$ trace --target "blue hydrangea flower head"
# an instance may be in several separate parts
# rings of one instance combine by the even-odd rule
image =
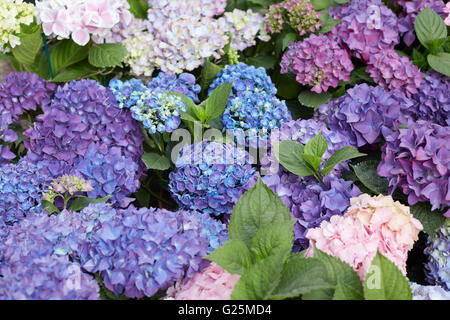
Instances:
[[[112,79],[109,84],[109,88],[115,97],[120,108],[130,108],[137,103],[140,98],[142,93],[146,91],[146,87],[142,80],[133,78],[129,80],[123,81],[116,79]]]
[[[426,280],[433,285],[439,285],[447,291],[450,291],[450,259],[449,255],[450,249],[450,226],[443,226],[438,232],[437,236],[433,238],[429,237],[428,240],[428,246],[425,250],[425,253],[428,258],[428,261],[425,265],[425,270]]]
[[[199,211],[205,214],[212,214],[218,216],[224,214],[231,214],[232,208],[245,191],[251,188],[254,184],[258,176],[255,169],[251,165],[253,160],[246,151],[230,144],[203,141],[192,145],[187,145],[180,150],[180,155],[176,162],[177,170],[169,174],[169,190],[174,198],[182,209],[189,210]]]
[[[219,73],[218,73],[216,78],[212,83],[207,94],[210,94],[216,88],[225,83],[233,82],[231,97],[237,96],[242,92],[246,91],[265,92],[266,94],[274,96],[277,92],[276,88],[271,79],[267,74],[265,69],[261,67],[257,68],[244,63],[240,63],[236,65],[228,65]]]
[[[198,96],[201,90],[200,85],[196,84],[196,79],[194,75],[189,73],[183,73],[178,76],[171,74],[167,74],[163,72],[160,72],[157,77],[154,78],[148,83],[147,88],[153,90],[158,90],[169,91],[184,94],[196,103],[200,102]]]

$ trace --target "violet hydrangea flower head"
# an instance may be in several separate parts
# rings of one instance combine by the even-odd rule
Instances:
[[[91,181],[92,190],[88,191],[87,195],[92,198],[100,198],[111,194],[111,200],[120,204],[124,202],[127,196],[137,191],[140,186],[140,169],[138,164],[132,159],[127,157],[122,154],[120,148],[114,147],[108,148],[104,145],[99,145],[92,142],[88,147],[84,156],[77,159],[75,166],[75,171]]]
[[[186,145],[180,150],[180,154],[176,162],[176,171],[169,174],[169,190],[174,198],[182,209],[199,211],[205,214],[212,214],[218,216],[224,214],[231,214],[232,208],[241,196],[249,189],[253,186],[257,178],[257,174],[254,168],[251,167],[252,160],[249,154],[244,150],[234,145],[203,141],[192,145]]]
[[[332,31],[357,57],[367,61],[371,55],[381,52],[388,49],[393,49],[395,45],[399,43],[398,24],[398,17],[380,0],[352,0],[350,3],[330,8],[330,15],[335,19],[342,20]]]
[[[7,164],[17,156],[10,150],[9,146],[4,146],[0,145],[0,165]],[[3,138],[1,137],[0,137],[1,140]]]
[[[38,116],[34,126],[24,132],[30,138],[24,141],[28,151],[27,157],[34,162],[42,162],[48,175],[57,177],[70,172],[78,157],[83,157],[89,145],[94,142],[103,144],[109,148],[118,147],[124,156],[132,159],[142,167],[141,157],[143,153],[142,144],[144,137],[137,122],[133,119],[129,110],[124,110],[119,108],[112,92],[95,81],[87,79],[68,83],[58,88],[50,106],[44,109],[44,114]]]
[[[420,71],[420,69],[411,62],[408,57],[398,55],[393,49],[391,50],[387,50],[381,51],[370,56],[368,63],[367,71],[375,81],[377,83],[382,87],[395,92],[403,92],[408,97],[417,93],[419,88],[423,81],[423,75]]]
[[[315,115],[317,119],[327,124],[332,131],[338,132],[349,137],[358,148],[366,145],[370,145],[379,141],[385,130],[397,129],[399,125],[408,123],[410,119],[407,115],[413,107],[413,102],[403,94],[386,90],[378,86],[374,87],[366,84],[361,84],[349,89],[344,96],[332,100],[318,108]]]
[[[43,191],[47,188],[50,182],[50,178],[42,174],[39,167],[30,162],[26,159],[22,159],[16,164],[6,164],[0,167],[0,219],[9,226],[21,220],[26,216],[30,214],[34,214],[41,211],[41,200]]]
[[[307,38],[299,42],[291,43],[287,51],[283,56],[280,64],[281,68],[281,73],[291,73],[295,75],[296,79],[300,84],[312,87],[311,91],[318,93],[325,92],[331,87],[336,88],[340,81],[348,81],[350,78],[350,73],[354,68],[347,50],[342,48],[338,42],[335,36],[330,33],[318,35],[312,34]]]
[[[436,285],[432,286],[428,285],[428,286],[418,284],[411,282],[410,285],[412,290],[412,294],[413,294],[412,300],[450,300],[450,292],[446,291],[441,287]]]
[[[231,294],[235,285],[240,278],[240,275],[233,275],[224,270],[215,263],[212,263],[202,271],[197,273],[186,284],[178,283],[173,287],[169,288],[167,292],[166,300],[231,300]]]
[[[418,92],[411,97],[414,103],[414,107],[409,109],[415,120],[425,120],[433,122],[443,126],[449,126],[450,124],[450,78],[446,76],[433,71],[428,73],[427,73],[420,87],[418,88]]]
[[[309,229],[319,227],[322,221],[329,221],[332,216],[337,215],[341,215],[346,211],[350,204],[350,198],[355,197],[361,194],[359,188],[351,182],[332,176],[325,176],[321,184],[311,177],[301,178],[289,172],[282,171],[278,174],[265,176],[263,180],[283,201],[289,209],[293,218],[298,220],[294,226],[294,251],[301,251],[309,247],[309,241],[306,235]]]
[[[319,29],[322,23],[320,20],[321,13],[315,11],[311,2],[307,0],[285,0],[276,4],[272,4],[269,8],[268,13],[266,13],[267,29],[269,33],[280,33],[283,29],[283,24],[285,23],[298,31],[300,36],[313,32]]]
[[[245,137],[245,144],[247,145],[256,139],[267,139],[271,131],[280,127],[285,122],[292,120],[291,114],[286,105],[285,100],[281,101],[274,96],[263,92],[244,91],[237,96],[232,98],[228,103],[223,113],[222,118],[223,130],[245,130],[248,136]],[[244,141],[237,141],[241,144],[244,144]]]
[[[450,293],[450,259],[449,255],[450,249],[450,226],[447,225],[439,229],[437,235],[428,238],[427,248],[424,251],[428,259],[427,263],[425,265],[425,273],[427,282],[433,285],[438,285]]]
[[[389,181],[389,189],[391,193],[398,188],[408,197],[408,204],[413,205],[419,202],[430,202],[432,206],[432,210],[439,209],[444,209],[450,207],[449,189],[450,169],[450,147],[448,143],[450,136],[450,127],[446,126],[445,127],[429,122],[419,120],[407,128],[403,128],[386,136],[387,141],[382,150],[382,158],[377,170],[378,174],[383,177],[387,177]]]
[[[444,2],[441,0],[416,0],[412,1],[404,1],[401,5],[403,9],[399,16],[398,27],[400,34],[403,38],[404,43],[408,46],[412,45],[416,38],[414,30],[414,26],[415,20],[417,16],[421,11],[427,7],[434,11],[438,14],[443,18],[445,18],[444,10],[445,6]]]
[[[230,99],[246,91],[263,92],[273,96],[278,92],[270,77],[262,67],[258,68],[242,63],[235,65],[226,65],[223,70],[217,74],[216,78],[212,83],[207,94],[210,94],[216,88],[225,83],[233,82],[232,92],[230,98]]]
[[[165,91],[169,91],[178,93],[183,94],[187,96],[196,103],[200,102],[198,96],[201,90],[200,85],[196,84],[196,79],[194,75],[189,73],[183,73],[178,76],[168,74],[161,72],[148,83],[147,88],[153,90],[159,89]]]
[[[202,257],[206,255],[209,244],[208,239],[202,235],[201,229],[191,224],[184,211],[172,212],[163,209],[145,208],[137,209],[131,205],[128,209],[120,210],[113,220],[103,223],[101,227],[90,239],[90,246],[80,256],[83,268],[90,272],[99,273],[106,287],[117,295],[122,294],[131,298],[152,297],[157,291],[166,289],[182,278],[191,278],[199,269],[202,261]]]

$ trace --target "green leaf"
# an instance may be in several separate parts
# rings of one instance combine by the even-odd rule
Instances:
[[[223,113],[227,105],[231,93],[233,82],[228,82],[230,83],[225,83],[218,87],[212,91],[209,97],[206,101],[206,106],[205,110],[206,114],[206,119],[207,121],[215,119],[220,117]]]
[[[316,10],[320,10],[327,9],[331,6],[332,6],[332,1],[330,0],[311,0],[311,2]]]
[[[280,141],[278,145],[279,150],[279,154],[276,154],[277,159],[284,168],[293,173],[301,177],[313,175],[315,174],[314,170],[304,161],[301,155],[304,150],[304,146],[298,142],[285,140],[286,141]]]
[[[50,59],[54,73],[54,74],[58,74],[61,70],[69,66],[79,62],[83,60],[88,57],[89,46],[80,46],[71,40],[66,39],[58,43],[51,52]]]
[[[327,279],[327,271],[324,264],[320,260],[313,258],[308,258],[296,257],[288,260],[283,267],[281,278],[277,286],[272,293],[270,297],[278,299],[293,298],[298,297],[298,296],[315,290],[332,288],[333,284]]]
[[[166,93],[174,95],[182,99],[186,106],[187,110],[186,112],[181,112],[181,119],[186,121],[195,122],[199,120],[195,112],[195,111],[197,107],[196,105],[190,98],[183,94],[175,92],[167,91],[166,92]]]
[[[427,58],[429,64],[432,68],[440,73],[450,77],[450,53],[442,52],[438,52],[440,53],[432,54],[428,55]]]
[[[378,252],[372,261],[371,266],[368,271],[366,277],[364,291],[366,300],[412,300],[412,292],[408,280],[396,266],[395,264]]]
[[[315,108],[316,108],[328,102],[332,98],[332,94],[329,92],[324,92],[320,94],[313,92],[309,90],[304,90],[298,95],[298,99],[301,104],[308,107]]]
[[[76,198],[72,203],[70,207],[70,211],[77,212],[82,210],[90,204],[97,203],[103,203],[107,201],[108,201],[111,196],[109,194],[108,196],[101,198],[97,199],[85,197]]]
[[[229,236],[231,240],[236,239],[242,240],[250,249],[252,240],[257,231],[264,226],[280,221],[291,221],[291,216],[290,211],[279,197],[269,188],[259,178],[255,186],[248,190],[238,201],[233,209],[229,226]]]
[[[50,215],[56,212],[57,213],[61,212],[60,211],[52,202],[45,200],[42,201],[42,206],[44,210],[46,210],[49,214]]]
[[[130,6],[130,11],[136,18],[147,19],[147,12],[149,8],[148,2],[144,0],[127,0]]]
[[[277,74],[278,80],[276,83],[276,88],[277,86],[278,91],[277,95],[287,100],[295,99],[298,95],[301,90],[302,90],[302,86],[296,81],[285,74],[279,74],[278,76]]]
[[[277,285],[281,277],[281,273],[285,257],[279,255],[275,255],[259,261],[249,267],[236,284],[231,295],[231,300],[265,300],[270,298],[272,292]]]
[[[273,56],[255,56],[257,57],[252,57],[248,58],[247,63],[256,67],[262,67],[268,70],[272,69],[275,66],[276,62],[276,58]]]
[[[96,72],[98,70],[85,62],[80,62],[80,63],[67,67],[65,72],[60,73],[53,78],[52,82],[69,82],[73,80],[78,80],[86,77]]]
[[[369,189],[376,194],[388,194],[388,186],[389,184],[387,179],[378,175],[377,170],[378,165],[378,161],[374,160],[367,160],[351,166],[353,169],[356,175],[363,185]]]
[[[345,285],[344,287],[336,288],[336,291],[331,290],[331,297],[336,300],[341,300],[345,298],[353,300],[361,300],[364,298],[363,291],[363,287],[360,278],[350,265],[333,256],[330,255],[314,247],[314,257],[320,260],[325,265],[327,272],[329,282],[338,287],[340,282]],[[343,296],[343,294],[347,294],[350,296]]]
[[[317,171],[322,161],[322,158],[314,155],[304,153],[300,155],[306,163],[307,162],[310,165],[313,170]]]
[[[411,214],[423,224],[424,230],[428,235],[433,236],[438,229],[442,227],[445,223],[447,219],[442,215],[444,214],[437,210],[433,211],[431,209],[431,205],[428,203],[419,202],[417,204],[410,206],[410,210]]]
[[[157,153],[151,152],[145,152],[142,157],[142,160],[148,169],[151,169],[163,171],[169,169],[170,167],[170,160],[165,156]]]
[[[208,60],[202,70],[201,75],[200,84],[203,91],[207,91],[209,88],[212,82],[216,77],[218,73],[222,71],[222,67],[219,66],[209,61]]]
[[[417,37],[423,46],[430,50],[432,49],[432,42],[438,39],[447,37],[447,29],[443,19],[435,12],[428,7],[426,7],[416,17],[414,25]]]
[[[43,46],[43,40],[41,34],[41,30],[40,28],[34,32],[29,34],[25,33],[20,36],[21,45],[11,49],[11,51],[14,56],[20,64],[30,65],[34,63],[36,57],[40,50]]]
[[[252,240],[251,251],[257,262],[258,261],[273,255],[288,255],[292,249],[294,237],[293,228],[295,220],[280,221],[275,222],[270,225],[264,226],[256,232]]]
[[[297,40],[297,34],[292,32],[288,32],[290,33],[285,34],[282,39],[281,46],[283,52],[292,42],[293,42]]]
[[[361,153],[354,147],[350,146],[346,146],[336,151],[326,162],[323,169],[321,170],[321,174],[325,175],[329,174],[334,167],[341,162],[349,160],[355,158],[365,156],[367,155],[363,153]]]
[[[127,53],[126,49],[123,45],[119,44],[97,44],[92,46],[90,50],[88,59],[90,64],[96,67],[102,68],[109,67],[122,66],[122,61],[125,57]]]
[[[249,268],[253,263],[252,257],[245,243],[237,239],[227,241],[224,245],[223,245],[207,256],[206,255],[206,259],[210,260],[220,266],[224,269],[232,274],[244,274],[245,270]]]
[[[321,132],[320,130],[319,133],[313,138],[308,141],[304,148],[304,153],[310,155],[311,155],[322,158],[323,154],[327,151],[328,147],[328,144],[326,140],[322,137]]]
[[[427,65],[427,60],[425,56],[420,52],[417,49],[413,48],[412,56],[413,62],[413,64],[420,68],[421,69],[425,68]]]
[[[321,20],[322,22],[322,24],[320,29],[319,32],[323,34],[330,32],[334,27],[342,21],[343,20],[337,20],[331,17],[329,11],[327,10],[325,10],[321,12],[320,22]]]

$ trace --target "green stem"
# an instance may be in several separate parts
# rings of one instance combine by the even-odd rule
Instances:
[[[168,205],[173,205],[170,202],[165,199],[161,197],[151,190],[148,186],[144,185],[143,184],[144,189],[150,193],[150,195],[154,197],[160,201],[161,201]]]
[[[50,72],[51,80],[53,80],[54,76],[51,62],[50,57],[49,48],[48,50],[47,42],[45,34],[46,33],[42,33],[43,42],[46,55],[49,68]]]

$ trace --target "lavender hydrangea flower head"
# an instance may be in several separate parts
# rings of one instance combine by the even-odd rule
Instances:
[[[233,130],[238,129],[248,130],[249,137],[245,137],[247,146],[250,139],[257,138],[266,139],[272,130],[279,128],[285,122],[292,120],[292,116],[285,103],[285,101],[281,101],[276,97],[263,92],[244,91],[238,96],[231,99],[224,111],[222,118],[223,130]],[[239,141],[241,145],[245,141]]]
[[[174,198],[182,209],[199,211],[205,214],[212,214],[218,216],[222,214],[231,214],[232,208],[245,191],[251,188],[256,181],[257,177],[256,171],[251,166],[252,160],[249,154],[245,150],[238,148],[234,145],[203,141],[192,145],[186,145],[180,151],[180,155],[176,162],[177,171],[169,174],[169,190]]]
[[[447,225],[441,228],[438,232],[437,236],[433,238],[429,237],[428,242],[428,246],[424,251],[428,258],[428,261],[425,266],[426,281],[433,285],[438,285],[445,289],[448,292],[450,292],[450,259],[449,255],[450,249],[450,226]]]
[[[201,90],[200,85],[196,84],[196,79],[194,75],[189,73],[183,73],[178,76],[174,75],[171,75],[161,72],[148,83],[147,88],[153,90],[159,89],[165,91],[169,91],[183,94],[187,96],[196,103],[200,102],[198,96]]]
[[[124,156],[132,159],[142,167],[141,157],[143,153],[142,144],[144,138],[137,122],[133,120],[130,111],[119,108],[113,94],[109,89],[105,88],[95,81],[86,80],[73,81],[58,88],[50,106],[43,109],[45,114],[39,115],[33,127],[24,132],[30,138],[24,141],[28,151],[27,157],[34,162],[42,162],[48,175],[58,177],[66,173],[70,173],[77,158],[84,156],[89,145],[93,142],[104,144],[109,148],[118,147]]]
[[[413,107],[413,102],[403,94],[386,90],[378,86],[374,87],[366,84],[361,84],[349,89],[344,96],[334,99],[318,108],[315,115],[316,119],[325,122],[332,131],[338,132],[349,137],[357,147],[360,147],[378,142],[385,130],[398,128],[399,124],[407,124],[410,120],[406,115]]]
[[[6,164],[0,167],[0,219],[9,226],[21,220],[26,216],[30,214],[34,214],[41,210],[41,203],[42,193],[47,187],[51,180],[40,173],[40,168],[25,159],[21,159],[18,164]]]
[[[330,15],[335,19],[342,20],[332,31],[357,57],[367,61],[371,55],[387,49],[393,49],[395,45],[399,43],[398,24],[398,19],[394,13],[380,0],[352,0],[350,3],[330,8]]]
[[[379,175],[388,178],[391,193],[398,187],[404,194],[408,195],[408,202],[411,206],[418,202],[430,202],[432,205],[432,211],[439,208],[444,209],[450,207],[449,189],[450,169],[450,147],[448,143],[450,136],[450,126],[443,127],[433,123],[420,120],[406,128],[401,129],[386,136],[387,141],[382,150],[382,158],[377,170]]]
[[[437,286],[427,286],[421,285],[414,283],[411,282],[410,285],[412,290],[412,294],[413,294],[412,300],[450,300],[450,292],[446,291],[441,287],[436,285]]]
[[[415,20],[417,16],[421,11],[427,7],[433,10],[443,18],[445,18],[445,14],[443,9],[445,8],[445,3],[441,0],[416,0],[414,1],[401,1],[403,2],[398,4],[402,6],[403,10],[400,14],[398,23],[398,27],[400,34],[403,38],[404,43],[408,46],[411,46],[416,39],[414,30],[414,26]]]
[[[450,78],[436,72],[428,72],[426,75],[421,85],[418,90],[418,92],[411,97],[414,103],[414,107],[409,109],[415,120],[425,120],[433,122],[443,126],[450,126],[450,94],[449,96],[450,88]]]
[[[290,210],[293,218],[298,219],[294,226],[294,251],[301,251],[309,247],[309,241],[306,234],[309,229],[319,227],[322,221],[329,221],[333,215],[342,215],[350,205],[350,198],[361,195],[360,189],[351,182],[331,176],[325,176],[322,183],[318,182],[312,177],[301,178],[291,173],[283,171],[280,174],[267,176],[262,179],[283,201]]]
[[[222,71],[218,73],[216,78],[212,83],[207,94],[210,94],[216,88],[225,83],[233,82],[232,92],[230,98],[237,96],[241,93],[246,91],[263,92],[274,96],[277,92],[276,88],[271,79],[267,74],[265,69],[261,67],[257,68],[253,66],[247,65],[244,63],[240,63],[236,65],[227,65]]]
[[[92,143],[86,151],[84,157],[78,159],[75,164],[75,168],[76,172],[82,175],[91,182],[93,189],[86,194],[92,198],[104,197],[110,195],[113,202],[123,203],[126,197],[139,189],[140,185],[139,176],[140,178],[140,168],[136,162],[122,154],[120,148],[115,147],[107,148],[104,144],[100,145]]]
[[[311,91],[319,93],[327,91],[329,87],[337,88],[339,81],[348,81],[350,78],[350,74],[354,67],[347,51],[340,46],[336,37],[331,34],[324,34],[318,35],[312,34],[302,41],[291,43],[288,50],[283,56],[280,64],[281,68],[281,73],[291,73],[295,75],[297,82],[303,85],[312,86]]]
[[[370,74],[374,81],[384,88],[397,92],[402,92],[409,97],[413,94],[417,93],[419,88],[423,81],[423,75],[420,71],[420,69],[411,62],[408,57],[398,55],[393,49],[391,50],[386,50],[373,54],[369,59],[367,70]]]
[[[283,29],[283,24],[285,23],[298,31],[300,36],[313,32],[319,29],[322,23],[320,20],[321,13],[315,11],[311,2],[307,0],[284,0],[284,1],[270,6],[267,15],[266,13],[267,29],[269,33],[280,33]]]
[[[190,278],[198,271],[204,255],[206,255],[209,244],[207,239],[184,211],[172,212],[162,209],[145,208],[137,209],[131,205],[128,209],[118,211],[118,215],[111,221],[103,223],[101,227],[91,238],[89,248],[80,255],[83,268],[92,273],[99,273],[106,287],[117,295],[122,294],[131,298],[151,297],[159,290],[165,290],[183,277]]]
[[[7,164],[17,156],[10,150],[9,146],[4,146],[0,145],[0,165]],[[0,139],[2,138],[1,136]]]

